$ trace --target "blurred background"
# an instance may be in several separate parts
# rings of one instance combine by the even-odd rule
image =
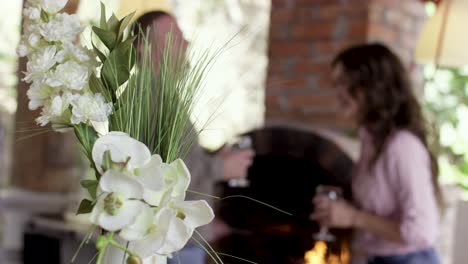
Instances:
[[[103,0],[109,10],[121,16],[136,10],[141,14],[159,9],[175,15],[186,39],[196,48],[218,48],[235,36],[211,70],[206,82],[206,87],[193,115],[194,124],[210,123],[200,136],[201,145],[210,150],[215,150],[245,134],[252,138],[257,155],[249,173],[250,187],[235,188],[219,183],[218,190],[221,195],[242,194],[263,200],[294,212],[294,218],[288,218],[245,202],[231,201],[217,205],[220,217],[231,226],[230,234],[216,242],[216,246],[227,253],[262,263],[302,263],[307,264],[348,263],[349,232],[335,231],[340,239],[334,244],[316,244],[310,236],[318,227],[306,219],[311,209],[309,202],[316,185],[325,183],[349,187],[351,167],[359,152],[356,129],[352,123],[339,115],[334,92],[331,88],[330,61],[337,52],[353,44],[380,41],[392,48],[404,61],[434,129],[432,140],[438,151],[441,179],[449,206],[441,222],[441,233],[438,245],[443,264],[463,264],[468,257],[465,246],[468,241],[468,194],[468,44],[468,0],[445,0],[433,1],[411,0],[154,0],[141,1]],[[26,62],[18,58],[15,51],[20,37],[23,0],[2,1],[0,12],[0,263],[31,263],[47,249],[51,258],[39,263],[68,263],[87,228],[80,219],[72,216],[79,190],[79,180],[85,176],[87,165],[80,156],[72,134],[38,133],[33,119],[38,114],[27,109],[26,84],[20,81]],[[70,0],[66,11],[78,14],[85,24],[95,24],[99,15],[99,0]],[[90,43],[90,31],[85,31],[81,42]],[[292,175],[285,185],[285,173]]]

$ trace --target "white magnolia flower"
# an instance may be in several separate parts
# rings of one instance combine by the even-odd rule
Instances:
[[[123,163],[127,162],[127,167],[131,172],[136,168],[141,168],[151,160],[151,154],[148,148],[142,143],[132,138],[128,134],[121,132],[113,131],[108,133],[108,134],[97,139],[93,147],[92,156],[94,162],[99,172],[102,173],[102,165],[104,153],[109,150],[112,161],[116,163]]]
[[[39,19],[40,17],[40,10],[39,8],[30,6],[24,9],[23,12],[24,17],[30,20],[32,20],[34,21]]]
[[[55,57],[56,51],[56,46],[48,46],[43,48],[33,53],[30,57],[27,64],[27,73],[24,79],[25,81],[29,82],[33,80],[42,79],[47,71],[51,69],[56,63]]]
[[[145,258],[142,261],[144,262],[141,264],[167,264],[167,258],[166,256],[156,255],[152,255],[152,256]]]
[[[189,171],[185,164],[181,159],[178,159],[169,164],[164,163],[154,160],[151,167],[146,170],[142,168],[139,173],[148,177],[160,177],[162,176],[164,184],[163,188],[159,190],[146,189],[144,195],[145,201],[151,205],[155,206],[159,206],[164,203],[163,199],[168,201],[172,199],[184,200],[190,181],[191,176]]]
[[[86,67],[74,61],[68,61],[64,63],[57,66],[55,70],[46,81],[49,86],[56,87],[62,86],[65,88],[73,90],[80,90],[88,83],[89,75],[89,69]]]
[[[186,225],[182,219],[177,216],[177,212],[173,209],[164,207],[164,208],[159,209],[155,216],[148,217],[145,221],[141,220],[138,222],[147,224],[151,221],[149,225],[146,226],[146,234],[143,239],[135,240],[131,245],[132,250],[136,252],[141,257],[145,259],[155,254],[162,255],[168,255],[183,248],[190,238],[192,236],[193,230]],[[121,234],[121,236],[125,239],[125,233]],[[132,230],[137,233],[135,228]],[[128,228],[132,229],[133,225]]]
[[[175,181],[171,179],[175,176],[180,175],[182,179],[179,181],[179,185],[185,185],[179,188],[184,188],[189,182],[190,177],[185,171],[179,172],[172,172],[178,168],[175,164],[172,165],[164,163],[159,155],[153,155],[148,163],[134,171],[135,175],[137,175],[137,179],[145,186],[153,186],[153,188],[145,188],[143,195],[144,200],[149,204],[158,207],[164,194],[171,188],[172,188],[175,182]]]
[[[209,224],[214,218],[214,213],[212,209],[205,200],[199,200],[197,201],[175,201],[171,206],[177,211],[177,215],[181,218],[188,227],[192,229]]]
[[[67,42],[71,42],[81,33],[83,29],[81,26],[79,19],[77,15],[70,15],[65,13],[61,13],[56,15],[56,17],[47,23],[41,24],[39,30],[40,34],[44,37],[44,39],[50,42],[56,41]]]
[[[29,105],[28,105],[30,110],[35,110],[39,108],[40,107],[44,106],[47,101],[50,100],[51,95],[54,93],[54,88],[50,87],[39,81],[34,81],[31,85],[27,92],[27,95],[29,99]]]
[[[40,0],[40,4],[43,10],[48,13],[50,14],[54,14],[58,12],[63,9],[68,1],[69,0]]]
[[[101,176],[99,183],[100,192],[98,194],[98,200],[91,213],[90,218],[91,222],[108,231],[117,231],[134,223],[140,213],[150,207],[138,200],[142,197],[143,188],[140,183],[131,177],[119,172],[113,170],[109,170]]]
[[[104,122],[108,120],[108,116],[112,113],[112,103],[107,103],[104,97],[99,93],[93,95],[86,92],[85,94],[75,97],[71,104],[73,105],[72,112],[71,123],[74,124],[84,123],[88,121]]]

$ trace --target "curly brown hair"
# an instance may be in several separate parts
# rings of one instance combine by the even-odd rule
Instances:
[[[409,131],[419,138],[426,148],[431,158],[432,181],[436,197],[440,206],[443,207],[443,200],[438,180],[438,168],[435,156],[430,150],[427,137],[428,131],[422,109],[415,95],[405,68],[400,60],[389,48],[382,44],[376,43],[353,46],[338,54],[331,63],[333,67],[341,65],[347,89],[350,95],[358,101],[360,95],[364,103],[360,104],[358,116],[358,124],[367,129],[372,136],[375,147],[373,158],[374,163],[384,149],[386,144],[394,131],[404,129]]]

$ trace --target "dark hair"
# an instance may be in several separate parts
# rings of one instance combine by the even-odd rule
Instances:
[[[140,29],[145,33],[147,28],[152,26],[153,22],[162,17],[166,16],[170,16],[171,15],[167,13],[162,11],[153,11],[143,14],[142,16],[138,17],[136,21],[135,20],[135,25],[133,29],[134,34],[136,35],[139,33]]]
[[[438,179],[438,168],[436,160],[428,145],[426,124],[421,107],[414,93],[406,70],[399,58],[386,46],[377,43],[354,46],[343,51],[336,56],[332,62],[333,67],[340,65],[343,71],[344,81],[347,86],[350,95],[359,101],[357,96],[361,96],[364,103],[360,103],[359,108],[358,120],[359,124],[367,129],[372,136],[375,147],[372,165],[384,149],[393,132],[399,129],[406,129],[415,135],[424,145],[429,153],[431,161],[432,182],[439,206],[443,207],[443,201]]]

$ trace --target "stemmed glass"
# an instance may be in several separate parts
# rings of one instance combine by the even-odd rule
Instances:
[[[239,150],[248,149],[252,148],[252,140],[250,136],[245,135],[238,138],[236,143],[232,146],[234,150],[234,151]],[[228,183],[229,187],[236,188],[245,188],[249,187],[250,183],[248,179],[246,178],[241,178],[239,179],[232,179],[228,181]]]
[[[316,196],[319,196],[328,199],[333,200],[337,200],[342,198],[343,196],[343,192],[341,188],[336,186],[319,185],[316,189]],[[329,234],[329,230],[327,226],[321,226],[319,232],[314,234],[313,237],[315,240],[319,240],[328,242],[332,242],[336,240],[336,237],[330,233]]]

